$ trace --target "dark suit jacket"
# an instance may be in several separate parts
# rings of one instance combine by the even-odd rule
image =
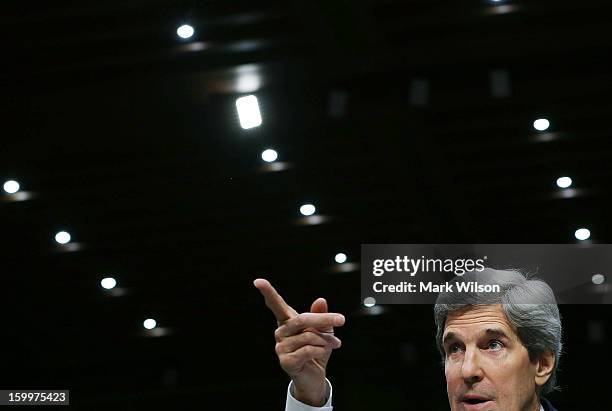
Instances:
[[[557,411],[556,408],[554,408],[550,402],[544,398],[541,398],[541,403],[545,411]]]

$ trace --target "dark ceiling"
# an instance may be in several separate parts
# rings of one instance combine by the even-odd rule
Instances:
[[[345,346],[333,360],[330,373],[337,383],[337,409],[390,409],[446,409],[445,386],[433,344],[431,307],[388,307],[378,316],[365,315],[359,304],[359,271],[334,267],[333,256],[342,250],[356,263],[363,243],[572,243],[576,227],[589,227],[594,242],[610,243],[612,70],[609,1],[400,1],[396,0],[342,1],[206,1],[131,0],[118,2],[3,2],[0,24],[2,42],[0,179],[20,181],[21,195],[0,195],[4,284],[2,388],[69,388],[75,409],[283,409],[286,382],[273,354],[273,322],[251,280],[259,276],[269,278],[298,310],[305,310],[316,297],[326,296],[332,309],[346,314]],[[579,377],[587,371],[578,353],[604,347],[593,342],[592,328],[610,331],[611,308],[563,307],[567,328],[566,390],[556,398],[567,409],[587,409],[575,399],[590,385]],[[256,129],[241,130],[235,110],[235,98],[252,93],[259,98],[264,123]],[[259,155],[269,146],[280,152],[278,166],[266,166]],[[302,203],[315,203],[319,222],[300,217],[298,210]],[[181,40],[174,31],[183,22],[195,26],[195,37]],[[559,191],[554,181],[564,174],[574,178],[574,191]],[[52,238],[60,229],[71,232],[73,243],[59,247]],[[101,277],[115,276],[119,287],[110,293],[99,286]],[[547,132],[536,132],[531,123],[544,116],[552,123]],[[148,333],[141,325],[148,316],[156,319],[160,328]]]

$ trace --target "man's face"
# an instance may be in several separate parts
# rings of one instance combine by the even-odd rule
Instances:
[[[521,342],[514,327],[507,320],[501,305],[483,305],[470,307],[449,314],[446,321],[443,339],[444,350],[446,354],[445,371],[449,401],[453,411],[529,411],[540,410],[536,392],[536,378],[537,364],[531,363],[527,350]]]

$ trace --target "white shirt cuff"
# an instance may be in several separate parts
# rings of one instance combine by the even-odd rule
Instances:
[[[330,381],[326,378],[326,403],[321,407],[316,407],[305,404],[295,399],[293,395],[293,382],[291,381],[288,388],[286,406],[285,411],[332,411],[333,408],[331,404],[332,400],[332,389]]]

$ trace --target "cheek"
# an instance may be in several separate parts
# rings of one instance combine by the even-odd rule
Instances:
[[[457,365],[449,365],[447,361],[445,368],[445,374],[447,389],[450,396],[450,394],[460,381],[460,376]]]
[[[446,388],[448,400],[451,407],[451,411],[454,410],[454,403],[453,399],[454,397],[454,393],[457,389],[457,385],[453,380],[452,376],[449,373],[448,369],[446,369],[445,372],[446,384]]]
[[[497,364],[491,367],[488,374],[490,379],[495,386],[499,397],[511,402],[518,399],[532,391],[534,383],[533,368],[528,361],[519,360],[515,358]]]
[[[521,377],[516,383],[518,392],[530,392],[535,390],[535,367],[531,364],[527,362],[527,363],[518,369],[517,370],[517,375],[521,375]]]

